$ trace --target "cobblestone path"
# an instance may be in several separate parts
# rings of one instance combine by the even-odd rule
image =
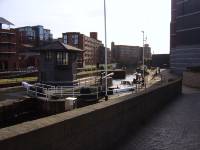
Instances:
[[[119,145],[114,149],[121,150],[200,150],[200,91],[184,87],[183,88],[183,95],[174,102],[170,104],[160,112],[154,116],[153,120],[149,123],[148,123],[140,130],[135,134],[131,136],[125,141],[121,141]]]

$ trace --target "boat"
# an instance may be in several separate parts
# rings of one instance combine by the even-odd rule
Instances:
[[[131,81],[123,80],[124,81],[120,81],[122,82],[118,85],[113,86],[109,87],[109,90],[113,90],[113,94],[127,92],[134,91],[135,89],[135,85],[134,87]]]

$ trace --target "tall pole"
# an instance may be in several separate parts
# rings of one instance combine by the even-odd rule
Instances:
[[[108,100],[108,96],[107,91],[108,87],[107,82],[107,73],[108,75],[107,70],[107,27],[106,22],[107,24],[106,17],[106,0],[104,0],[104,21],[105,35],[105,77],[106,75],[105,82],[105,100]]]
[[[142,57],[143,63],[143,76],[144,82],[145,82],[145,78],[144,69],[144,31],[140,31],[143,33],[143,59]],[[145,83],[144,83],[144,84],[145,84]]]

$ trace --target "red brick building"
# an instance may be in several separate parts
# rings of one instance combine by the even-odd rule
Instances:
[[[96,54],[96,60],[98,64],[105,64],[105,48],[103,45],[99,47]],[[110,48],[107,48],[107,63],[110,64],[111,62],[111,52]]]
[[[12,23],[5,19],[0,17],[0,71],[9,70],[13,70],[18,67],[19,64],[17,62],[18,58],[17,49],[16,42],[17,44],[17,34],[15,30],[14,29],[10,29],[10,26],[13,25]],[[3,26],[5,26],[7,27],[3,29]]]
[[[98,36],[97,32],[92,32],[90,33],[90,37],[85,35],[78,32],[66,32],[68,33],[63,33],[63,42],[70,45],[81,49],[84,50],[84,54],[83,52],[79,57],[78,63],[78,67],[82,67],[86,65],[96,65],[97,61],[96,59],[97,57],[97,51],[99,47],[103,45],[102,42],[103,41],[98,40]]]
[[[18,35],[17,49],[19,50],[20,66],[18,67],[22,68],[26,68],[29,66],[39,67],[39,53],[35,52],[32,51],[32,48],[42,46],[51,43],[53,40],[53,35],[52,35],[50,30],[49,29],[45,29],[43,26],[39,25],[35,26],[28,26],[17,28],[16,29],[19,36]]]
[[[115,45],[114,41],[113,43],[112,41],[111,47],[111,51],[112,61],[113,63],[117,63],[123,65],[133,65],[137,66],[138,64],[142,64],[143,56],[143,47],[138,46],[122,45]],[[149,62],[152,59],[151,54],[151,46],[150,48],[148,44],[145,44],[144,47],[144,58],[145,62]]]
[[[113,41],[111,45],[112,61],[113,63],[117,63],[123,65],[138,65],[140,63],[142,54],[142,49],[138,46],[122,45],[115,45],[115,44]]]
[[[29,26],[12,29],[9,27],[14,24],[5,19],[0,17],[0,71],[17,70],[25,69],[30,66],[38,67],[39,63],[39,53],[34,52],[31,50],[35,47],[41,46],[49,43],[53,41],[53,36],[50,31],[49,29],[44,29],[43,26],[37,25],[39,26]]]

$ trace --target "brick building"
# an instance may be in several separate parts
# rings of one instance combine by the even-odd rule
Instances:
[[[40,25],[36,26],[28,26],[17,28],[16,27],[16,32],[17,30],[19,36],[18,37],[17,48],[19,51],[19,56],[20,60],[19,64],[19,68],[26,68],[29,66],[33,66],[38,67],[39,60],[39,56],[40,54],[36,52],[34,52],[31,50],[35,47],[37,47],[49,44],[50,43],[53,41],[53,36],[50,31],[49,29],[44,29],[44,27]]]
[[[139,46],[135,46],[119,45],[115,45],[115,44],[113,41],[111,45],[111,50],[112,62],[124,65],[136,65],[140,63],[141,59],[141,48]]]
[[[99,64],[105,64],[105,48],[103,45],[101,46],[97,49],[96,58],[96,62]],[[107,49],[107,63],[110,64],[111,62],[111,51],[108,47]]]
[[[10,26],[13,25],[12,23],[5,19],[0,17],[0,71],[11,70],[12,70],[18,67],[18,63],[17,62],[18,58],[16,42],[17,42],[17,34],[15,30],[14,29],[10,29]]]
[[[112,41],[111,48],[111,60],[113,63],[117,63],[123,65],[135,65],[142,64],[143,58],[143,47],[138,46],[120,45],[115,45],[114,41],[113,43]],[[151,47],[149,47],[149,44],[145,44],[144,47],[144,58],[146,63],[151,61],[152,57],[151,52]]]
[[[48,44],[48,43],[52,42],[53,38],[53,37],[49,29],[44,29],[44,27],[42,26],[33,26],[31,27],[29,26],[12,29],[9,27],[14,24],[5,19],[0,17],[0,71],[17,70],[25,69],[29,66],[33,66],[37,67],[39,62],[39,53],[34,52],[33,53],[32,48]]]
[[[66,32],[68,33],[63,33],[63,41],[64,43],[81,49],[84,50],[84,54],[83,52],[79,57],[78,63],[78,67],[82,67],[86,65],[96,65],[97,62],[96,57],[98,48],[103,45],[102,42],[103,41],[98,40],[98,37],[97,32],[92,32],[90,33],[90,37],[85,35],[78,32]]]

